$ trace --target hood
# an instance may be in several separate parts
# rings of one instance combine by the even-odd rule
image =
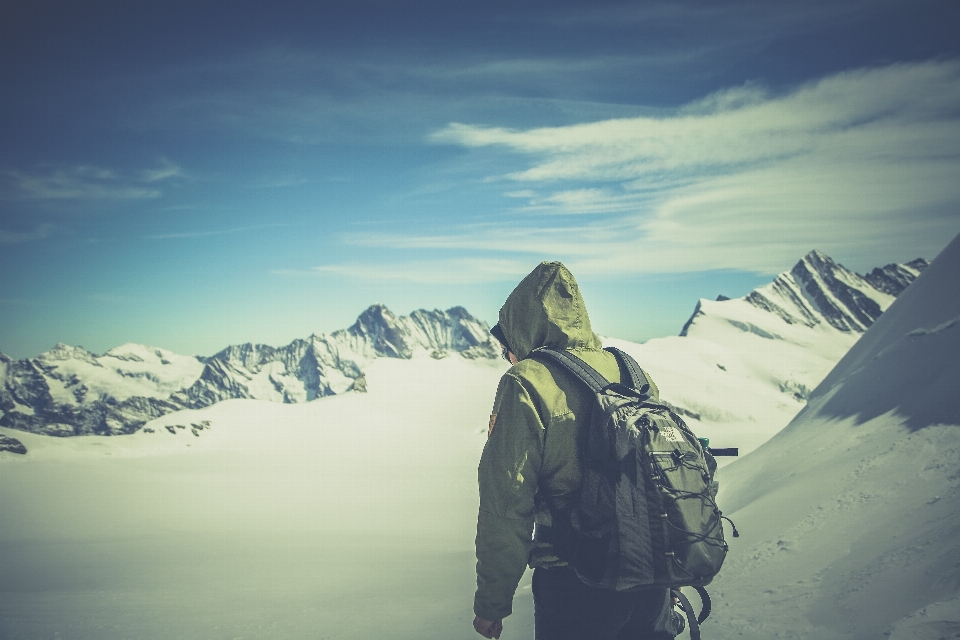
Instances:
[[[578,286],[571,272],[561,262],[543,262],[521,281],[507,299],[499,313],[499,324],[511,350],[519,359],[523,359],[534,349],[545,346],[559,350],[577,348],[601,349],[602,345],[600,340],[594,333]]]

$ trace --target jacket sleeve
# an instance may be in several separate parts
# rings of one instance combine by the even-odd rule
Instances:
[[[474,608],[476,615],[487,620],[496,620],[510,615],[514,593],[526,567],[530,550],[535,510],[535,497],[541,460],[544,427],[528,392],[518,378],[508,372],[500,381],[491,421],[491,427],[478,469],[480,498],[476,543],[477,567],[477,589]]]

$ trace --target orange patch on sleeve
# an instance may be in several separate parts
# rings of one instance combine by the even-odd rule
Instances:
[[[497,414],[493,413],[490,416],[488,427],[488,439],[492,434],[496,424]]]

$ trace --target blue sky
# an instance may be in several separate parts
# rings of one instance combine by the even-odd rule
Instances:
[[[34,356],[61,341],[101,352],[129,340],[202,356],[246,340],[274,344],[348,326],[367,305],[381,301],[397,312],[462,305],[491,323],[508,292],[540,259],[562,259],[578,276],[598,332],[636,340],[677,333],[699,297],[741,296],[817,247],[856,271],[938,253],[960,229],[960,62],[956,35],[960,6],[953,1],[712,2],[108,2],[3,0],[0,11],[0,351],[14,357]]]

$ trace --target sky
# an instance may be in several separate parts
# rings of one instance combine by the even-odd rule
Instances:
[[[562,260],[577,275],[598,333],[636,341],[678,333],[699,298],[738,297],[767,282],[815,248],[860,273],[888,263],[935,256],[960,230],[960,4],[949,0],[630,2],[389,2],[116,2],[0,0],[0,352],[15,358],[32,357],[62,341],[99,353],[130,341],[203,356],[248,340],[273,345],[346,327],[369,305],[381,301],[396,313],[461,305],[491,324],[511,288],[541,260]]]

